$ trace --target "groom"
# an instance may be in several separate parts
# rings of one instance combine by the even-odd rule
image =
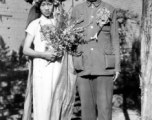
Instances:
[[[119,45],[118,26],[116,18],[116,11],[113,6],[100,0],[86,0],[86,1],[75,6],[72,12],[72,20],[76,20],[80,18],[82,19],[79,22],[76,27],[81,27],[89,25],[84,32],[84,40],[88,42],[78,47],[78,51],[83,51],[82,56],[78,57],[74,57],[74,65],[76,70],[78,74],[78,80],[77,78],[79,95],[80,95],[82,115],[82,120],[98,120],[112,120],[112,103],[113,87],[113,83],[118,77],[120,70],[120,60]]]

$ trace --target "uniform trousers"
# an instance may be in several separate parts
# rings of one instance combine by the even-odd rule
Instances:
[[[97,120],[98,117],[98,120],[111,120],[112,118],[112,103],[113,87],[113,83],[112,76],[84,76],[82,77],[78,77],[77,81],[78,83],[78,90],[80,97],[81,102],[81,106],[82,120]]]

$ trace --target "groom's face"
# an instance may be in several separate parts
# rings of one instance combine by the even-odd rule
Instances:
[[[96,2],[98,0],[88,0],[86,1],[92,2]]]

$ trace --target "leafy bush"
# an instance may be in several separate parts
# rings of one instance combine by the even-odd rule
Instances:
[[[117,94],[122,95],[123,99],[123,103],[122,106],[123,110],[130,109],[135,109],[139,111],[140,113],[141,105],[141,101],[140,99],[141,95],[139,75],[140,75],[140,40],[139,36],[132,35],[131,38],[127,37],[130,31],[127,31],[127,24],[126,24],[128,20],[132,20],[135,21],[136,24],[139,25],[140,19],[138,15],[131,12],[127,10],[118,9],[118,13],[117,11],[118,16],[119,28],[120,43],[121,61],[121,73],[119,78],[115,83],[115,89],[114,94]]]
[[[26,57],[21,54],[22,53],[21,50],[19,52],[12,50],[10,50],[8,46],[5,43],[2,37],[0,37],[0,119],[5,119],[3,120],[10,119],[14,119],[10,117],[14,117],[12,116],[16,115],[21,118],[22,111],[23,109],[24,99],[26,84],[27,77],[28,71],[29,70],[25,69],[27,60]]]
[[[0,47],[0,72],[4,72],[6,71],[15,69],[19,67],[25,67],[27,60],[27,58],[25,56],[21,54],[21,49],[19,52],[12,50],[10,50],[8,46],[7,46],[1,36],[0,39],[1,42]]]

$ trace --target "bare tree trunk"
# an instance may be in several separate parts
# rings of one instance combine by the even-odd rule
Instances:
[[[143,7],[142,18],[141,41],[141,80],[142,98],[142,104],[141,119],[144,120],[152,120],[152,0],[143,0]]]

